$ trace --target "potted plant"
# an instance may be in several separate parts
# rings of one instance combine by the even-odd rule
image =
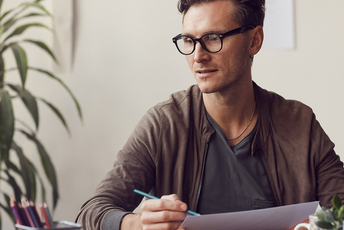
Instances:
[[[70,132],[66,121],[64,117],[57,107],[44,98],[36,95],[32,91],[26,87],[26,83],[29,77],[36,73],[40,73],[58,83],[69,93],[76,106],[80,119],[82,119],[82,114],[80,106],[77,100],[71,91],[63,81],[52,73],[44,69],[37,68],[29,65],[26,51],[21,44],[27,43],[45,51],[56,63],[57,61],[54,54],[48,46],[42,41],[25,37],[25,31],[33,27],[37,27],[51,31],[51,28],[39,22],[33,22],[27,23],[26,19],[31,18],[35,20],[44,17],[53,17],[41,3],[41,0],[34,0],[30,2],[24,2],[14,8],[4,12],[2,5],[4,0],[0,0],[0,169],[1,175],[0,179],[1,183],[7,183],[12,187],[13,192],[0,191],[4,197],[5,203],[0,203],[1,211],[4,211],[14,219],[9,204],[9,194],[14,194],[17,201],[23,196],[34,201],[36,200],[37,188],[39,183],[42,195],[42,200],[46,200],[45,190],[46,186],[42,180],[42,176],[36,170],[36,163],[30,161],[18,142],[15,140],[17,135],[22,135],[35,144],[39,155],[44,172],[52,188],[53,208],[55,208],[59,197],[57,178],[54,166],[44,145],[38,138],[37,134],[39,127],[39,104],[43,104],[49,108],[54,112],[68,132]],[[15,116],[16,109],[13,105],[13,100],[21,100],[31,116],[35,125],[32,127]],[[6,78],[6,74],[12,71],[17,72],[20,79],[20,84],[14,84],[11,80]],[[10,56],[12,52],[15,59],[15,66],[8,66],[5,54]],[[19,164],[12,160],[12,155],[16,155]]]
[[[319,227],[325,229],[333,229],[337,230],[339,229],[343,229],[344,211],[344,205],[342,205],[342,202],[338,195],[334,195],[332,199],[332,203],[333,205],[331,209],[328,209],[324,207],[323,206],[321,210],[317,211],[317,215],[319,220],[315,224]]]

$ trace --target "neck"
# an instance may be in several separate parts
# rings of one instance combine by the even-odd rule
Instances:
[[[236,138],[233,140],[229,140],[230,145],[234,145],[242,140],[253,128],[256,122],[257,118],[257,112],[253,113],[255,106],[255,99],[254,95],[253,84],[251,80],[250,83],[242,87],[237,87],[232,89],[228,89],[223,92],[219,92],[208,94],[203,94],[203,98],[205,106],[208,112],[229,139],[237,136],[243,132],[240,138]],[[251,119],[251,122],[249,126],[248,125]],[[243,131],[247,126],[247,128],[244,132]]]

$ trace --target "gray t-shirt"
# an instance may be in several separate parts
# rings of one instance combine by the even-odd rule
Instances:
[[[207,112],[207,117],[210,123],[216,131],[212,136],[208,147],[200,196],[198,203],[197,210],[200,214],[205,214],[229,212],[249,210],[272,207],[275,206],[271,189],[263,163],[260,158],[259,154],[255,154],[251,155],[251,146],[257,127],[237,145],[230,147],[224,134],[220,128]]]
[[[259,157],[255,153],[252,157],[250,154],[250,149],[256,129],[256,128],[242,141],[237,145],[233,147],[229,147],[222,131],[213,119],[207,113],[207,118],[216,131],[213,135],[210,141],[205,164],[205,168],[200,197],[198,204],[197,210],[200,214],[204,214],[239,211],[271,207],[275,206],[273,201],[273,197],[266,173],[263,165]],[[119,230],[122,218],[129,213],[118,210],[110,212],[105,218],[102,227],[103,230]]]

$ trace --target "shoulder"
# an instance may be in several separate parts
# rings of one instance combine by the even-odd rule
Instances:
[[[257,99],[257,103],[260,103],[259,107],[263,114],[268,115],[271,119],[278,120],[282,120],[286,122],[293,122],[291,121],[298,122],[296,121],[303,122],[306,120],[311,121],[314,115],[313,110],[307,105],[297,100],[287,99],[280,95],[274,92],[263,89],[258,86],[256,86],[255,90]]]
[[[319,123],[316,120],[315,115],[310,107],[299,101],[287,99],[276,93],[262,89],[257,86],[256,91],[257,106],[258,107],[262,130],[266,133],[270,134],[271,137],[280,144],[285,142],[287,147],[296,146],[295,148],[299,148],[301,146],[309,144],[316,134],[324,134]]]
[[[159,103],[156,106],[157,109],[164,109],[162,108],[167,107],[171,106],[172,107],[177,106],[182,106],[183,104],[187,104],[191,102],[191,101],[201,97],[201,93],[197,85],[193,85],[188,88],[188,89],[176,92],[172,94],[171,94],[169,99]]]
[[[202,102],[202,95],[197,85],[191,85],[188,89],[176,92],[170,95],[169,99],[159,103],[150,109],[150,113],[157,113],[158,116],[172,117],[176,118],[181,117],[188,116],[191,111],[195,109],[200,109],[202,105],[201,100]]]

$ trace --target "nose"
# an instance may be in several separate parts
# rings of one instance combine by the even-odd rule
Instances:
[[[208,52],[205,50],[203,48],[199,42],[197,42],[195,47],[194,54],[194,61],[198,63],[201,63],[209,60],[210,56]]]

